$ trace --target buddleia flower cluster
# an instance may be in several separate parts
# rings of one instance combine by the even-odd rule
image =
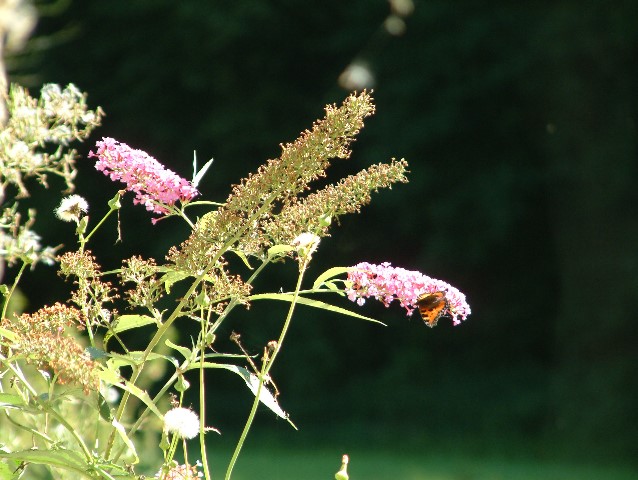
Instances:
[[[169,208],[179,201],[186,203],[198,194],[196,188],[189,182],[166,168],[154,158],[141,150],[132,148],[111,138],[104,138],[96,143],[96,152],[91,151],[88,156],[98,158],[95,168],[111,178],[125,183],[127,190],[135,193],[134,203],[143,205],[147,210],[159,214],[166,214],[170,212]]]
[[[456,326],[467,318],[471,311],[464,294],[447,282],[430,277],[418,271],[413,271],[397,267],[393,267],[387,262],[378,265],[362,262],[348,269],[348,278],[349,286],[346,292],[349,299],[361,305],[369,298],[373,298],[382,302],[386,307],[396,300],[407,311],[408,316],[418,307],[419,299],[422,295],[437,292],[445,292],[446,311],[442,313],[451,317]]]

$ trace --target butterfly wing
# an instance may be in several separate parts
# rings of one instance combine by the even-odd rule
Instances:
[[[437,323],[440,317],[444,314],[447,307],[447,301],[445,297],[445,292],[438,292],[425,293],[419,296],[416,303],[420,313],[425,323],[430,327],[434,327]]]

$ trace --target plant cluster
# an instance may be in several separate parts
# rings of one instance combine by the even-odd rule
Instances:
[[[24,179],[33,176],[45,186],[47,174],[61,175],[69,189],[54,213],[61,220],[74,223],[78,239],[77,248],[55,254],[52,249],[41,247],[33,230],[34,212],[22,224],[17,202],[7,206],[0,226],[1,256],[18,270],[11,285],[2,285],[3,301],[0,337],[0,480],[14,479],[43,467],[55,478],[132,479],[152,475],[160,479],[212,478],[206,452],[214,446],[215,427],[207,425],[206,398],[205,370],[224,370],[239,376],[255,399],[224,476],[230,478],[260,403],[295,427],[278,403],[278,392],[270,373],[284,343],[298,304],[377,322],[369,317],[318,299],[317,295],[337,295],[362,304],[365,298],[375,297],[388,306],[396,298],[409,314],[422,306],[424,295],[439,294],[427,307],[460,323],[471,312],[462,293],[445,282],[385,264],[330,268],[305,288],[304,278],[315,251],[341,215],[359,212],[377,190],[407,181],[405,159],[377,164],[323,188],[313,190],[312,182],[324,176],[333,159],[348,159],[352,142],[375,107],[368,92],[350,95],[340,106],[328,105],[324,117],[292,143],[284,144],[280,157],[270,160],[236,185],[222,204],[198,199],[198,185],[211,162],[194,171],[191,182],[170,171],[150,155],[111,138],[102,138],[88,157],[96,159],[95,168],[125,186],[110,200],[108,213],[96,223],[90,219],[88,203],[79,194],[68,195],[74,187],[76,152],[67,146],[73,140],[84,140],[100,120],[102,109],[87,110],[84,96],[72,84],[64,89],[47,84],[38,101],[14,85],[6,99],[10,118],[0,134],[0,177],[3,195],[11,189],[17,198],[29,194]],[[190,226],[190,236],[168,250],[163,262],[139,256],[124,259],[119,269],[105,272],[89,248],[92,239],[119,208],[127,191],[151,213],[153,223],[173,216]],[[215,348],[221,325],[232,320],[233,311],[263,300],[286,302],[289,307],[278,333],[264,346],[260,359],[249,355],[242,346],[240,333],[231,335],[238,351],[222,352]],[[10,301],[27,269],[38,261],[57,262],[60,276],[74,284],[69,299],[27,314],[11,311]],[[265,268],[283,261],[297,262],[298,274],[290,291],[255,291],[255,281]],[[130,348],[126,334],[145,328],[151,336],[143,351]],[[184,323],[197,326],[196,337],[175,339],[176,325]],[[199,460],[189,460],[188,441],[199,442]],[[185,392],[192,387],[198,400],[194,409],[185,404]],[[347,455],[337,477],[347,478]],[[152,366],[161,364],[167,375],[158,377]],[[230,262],[232,255],[242,262]]]

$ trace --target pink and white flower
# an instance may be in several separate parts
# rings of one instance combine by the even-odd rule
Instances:
[[[350,300],[363,306],[365,299],[371,297],[381,301],[388,307],[392,301],[398,300],[401,306],[405,308],[409,316],[417,307],[417,301],[420,296],[425,293],[444,292],[447,303],[446,315],[452,317],[454,325],[458,325],[467,318],[471,311],[464,294],[454,287],[444,281],[432,278],[420,272],[391,266],[388,262],[377,265],[364,262],[351,267],[348,272],[348,280],[352,285],[345,291]]]
[[[167,169],[154,158],[143,151],[132,148],[111,138],[104,138],[96,143],[97,150],[89,152],[89,157],[98,157],[95,168],[107,175],[113,180],[117,180],[126,183],[126,189],[136,194],[134,203],[144,205],[147,210],[160,214],[166,214],[170,212],[168,207],[173,205],[178,201],[184,202],[189,201],[199,193],[193,184]]]

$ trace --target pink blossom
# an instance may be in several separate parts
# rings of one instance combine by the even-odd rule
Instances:
[[[383,302],[387,308],[393,300],[398,300],[401,306],[405,308],[409,316],[417,307],[417,300],[423,293],[445,292],[446,308],[444,315],[452,317],[453,323],[457,325],[464,321],[471,312],[470,306],[466,302],[465,295],[456,288],[441,280],[435,279],[416,271],[412,271],[397,267],[393,267],[387,262],[377,265],[364,262],[349,268],[348,279],[352,284],[346,291],[348,298],[362,306],[366,298],[372,297]]]
[[[144,205],[147,210],[161,214],[169,213],[168,206],[174,205],[178,200],[182,202],[188,201],[198,194],[196,188],[188,181],[167,169],[154,158],[143,151],[134,149],[111,138],[104,138],[96,143],[97,152],[90,151],[89,157],[98,157],[95,168],[111,178],[126,183],[126,189],[136,194],[134,203]]]

